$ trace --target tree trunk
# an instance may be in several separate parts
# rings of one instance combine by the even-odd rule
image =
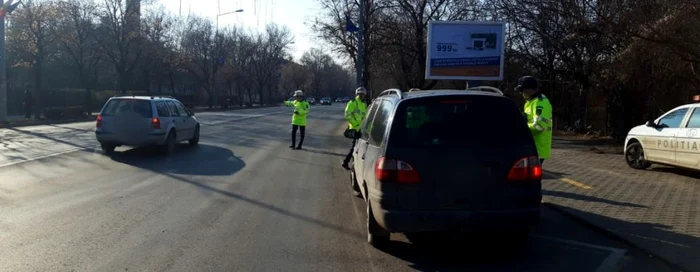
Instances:
[[[176,92],[174,76],[174,72],[172,71],[170,71],[169,74],[169,79],[171,91],[172,95],[174,96]]]
[[[43,53],[43,49],[39,48],[36,59],[35,68],[35,88],[36,92],[34,100],[36,101],[36,106],[35,108],[36,112],[35,114],[37,119],[41,119],[43,112],[44,103],[44,99],[46,95],[42,85],[42,79]]]

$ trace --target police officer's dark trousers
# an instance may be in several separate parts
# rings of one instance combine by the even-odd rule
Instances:
[[[301,149],[302,145],[304,141],[305,135],[305,126],[293,125],[292,128],[292,144],[290,147],[290,148],[294,148],[295,147],[297,130],[299,130],[300,134],[300,139],[299,143],[296,147],[297,149]]]
[[[353,139],[351,147],[349,151],[344,160],[343,165],[344,167],[348,166],[349,163],[352,158],[352,154],[354,150],[356,143],[356,139]]]

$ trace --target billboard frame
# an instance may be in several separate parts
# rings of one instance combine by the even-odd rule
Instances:
[[[428,27],[426,48],[425,73],[425,79],[438,80],[463,80],[468,81],[472,80],[477,81],[477,80],[484,81],[502,81],[504,77],[505,53],[506,22],[471,21],[428,21]],[[472,27],[477,25],[500,26],[502,35],[501,42],[499,76],[495,77],[475,76],[431,76],[431,64],[432,56],[431,52],[433,48],[433,38],[434,31],[433,27],[437,25],[463,25],[468,27]]]

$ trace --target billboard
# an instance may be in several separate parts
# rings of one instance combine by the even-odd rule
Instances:
[[[425,79],[460,80],[502,80],[504,71],[505,24],[500,22],[437,21],[430,21],[428,27]]]

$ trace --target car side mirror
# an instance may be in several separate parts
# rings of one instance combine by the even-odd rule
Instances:
[[[195,114],[193,110],[188,108],[187,111],[190,116],[194,116]]]
[[[647,121],[645,125],[648,127],[656,128],[657,126],[657,125],[654,121],[650,120],[648,121]]]

